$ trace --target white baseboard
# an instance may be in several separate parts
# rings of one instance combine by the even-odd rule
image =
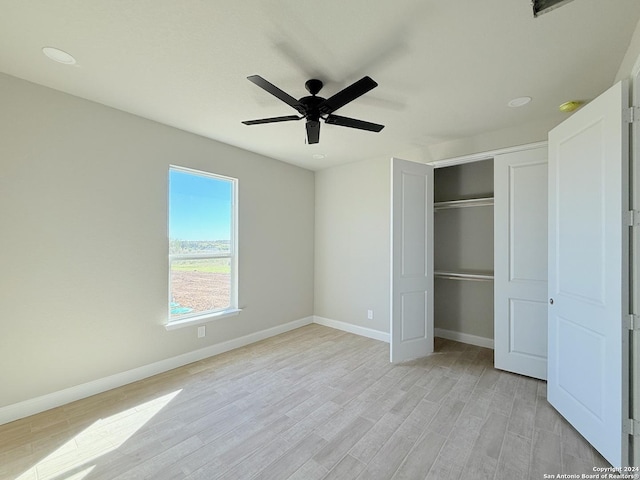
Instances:
[[[318,316],[313,316],[313,323],[322,325],[373,339],[382,341],[387,343],[391,342],[389,333],[355,325],[349,323],[326,318]],[[477,346],[494,349],[494,340],[489,338],[477,336],[460,332],[437,328],[434,328],[434,334],[435,336]]]
[[[464,343],[487,348],[494,349],[494,340],[489,338],[477,336],[460,332],[438,328],[434,328],[434,334],[435,336]]]
[[[339,321],[317,316],[313,316],[313,323],[314,323],[344,331],[362,336],[389,343],[390,339],[389,333],[355,325],[345,322]]]
[[[222,353],[313,323],[315,318],[311,316],[284,324],[214,345],[113,375],[38,397],[0,408],[0,425],[35,414],[84,398],[116,388],[161,373]]]

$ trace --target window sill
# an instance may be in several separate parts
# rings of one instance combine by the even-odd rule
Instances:
[[[224,318],[238,315],[241,311],[241,309],[229,309],[223,311],[207,314],[192,317],[180,320],[173,321],[165,324],[165,329],[169,331],[182,328],[206,323]]]

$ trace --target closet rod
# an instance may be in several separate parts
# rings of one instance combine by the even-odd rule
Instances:
[[[494,276],[490,274],[477,274],[467,273],[449,272],[437,271],[433,273],[435,277],[439,278],[455,280],[461,280],[484,281],[494,281]]]
[[[459,200],[448,201],[434,202],[434,209],[438,210],[454,208],[473,207],[490,206],[494,204],[494,197],[486,197],[482,198],[478,198]]]

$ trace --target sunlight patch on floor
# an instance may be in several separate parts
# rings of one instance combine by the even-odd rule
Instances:
[[[117,449],[122,445],[182,391],[181,389],[144,403],[95,422],[14,480],[51,480],[55,479],[76,480],[82,480],[95,468],[96,464],[90,465],[96,459]]]

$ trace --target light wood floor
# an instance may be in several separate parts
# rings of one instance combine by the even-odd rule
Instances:
[[[609,466],[604,459],[546,403],[546,383],[492,369],[492,351],[441,339],[436,340],[436,353],[426,359],[396,366],[389,365],[387,344],[317,325],[312,325],[221,355],[0,427],[0,478],[13,480],[74,479],[235,479],[313,480],[318,479],[542,479],[544,473],[592,473],[594,466]]]

